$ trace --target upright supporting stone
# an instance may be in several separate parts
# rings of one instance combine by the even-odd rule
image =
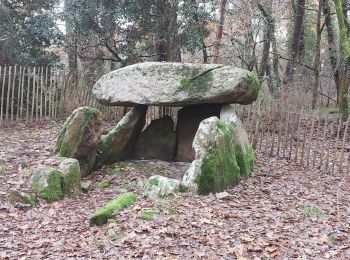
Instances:
[[[55,146],[54,151],[63,157],[75,158],[79,161],[81,174],[83,176],[89,174],[94,165],[101,132],[101,128],[100,113],[97,109],[85,106],[86,107],[81,107],[74,110],[71,116],[65,122],[61,131],[58,136]]]
[[[174,121],[170,116],[166,116],[160,119],[153,120],[147,128],[142,132],[137,141],[133,157],[137,159],[157,159],[169,161],[173,160],[175,155],[176,143],[176,134],[174,130]]]
[[[122,118],[122,119],[113,130],[109,132],[105,138],[101,141],[100,146],[100,153],[97,160],[97,168],[105,164],[109,164],[117,162],[125,159],[130,157],[134,150],[135,144],[145,124],[145,120],[147,111],[147,106],[140,105],[135,107]]]
[[[232,105],[224,105],[221,110],[220,115],[221,120],[229,123],[232,127],[234,131],[234,138],[233,140],[235,148],[237,163],[240,168],[240,172],[241,176],[249,176],[253,168],[254,158],[255,158],[254,153],[252,146],[249,141],[248,136],[244,127],[241,121],[238,117]]]
[[[217,116],[218,118],[220,114],[221,104],[203,104],[201,105],[196,105],[183,107],[178,113],[178,117],[176,129],[177,137],[177,142],[176,161],[190,162],[194,159],[195,155],[192,146],[193,141],[199,125],[201,121],[212,116]]]
[[[201,122],[193,143],[193,147],[196,153],[196,157],[188,171],[185,174],[182,180],[183,184],[191,187],[195,186],[198,194],[208,194],[211,192],[219,192],[232,185],[238,183],[240,176],[240,169],[237,164],[235,151],[233,142],[234,134],[232,126],[228,123],[220,120],[216,117],[211,117]]]

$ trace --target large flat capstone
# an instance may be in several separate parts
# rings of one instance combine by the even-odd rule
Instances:
[[[256,100],[260,87],[260,83],[255,74],[243,69],[216,64],[163,63],[161,62],[146,62],[125,67],[111,72],[101,77],[95,84],[92,92],[99,102],[106,105],[134,106],[139,104],[149,105],[183,106],[188,105],[208,103],[230,103],[249,104]]]

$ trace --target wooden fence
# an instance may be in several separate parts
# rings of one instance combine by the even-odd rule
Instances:
[[[339,121],[334,115],[325,115],[313,113],[309,114],[302,110],[296,111],[278,103],[263,108],[257,104],[246,106],[236,106],[236,110],[238,115],[243,121],[248,133],[249,138],[255,150],[270,156],[285,158],[293,161],[304,167],[311,169],[316,169],[330,173],[341,172],[349,173],[350,163],[350,128],[349,130],[350,116],[346,122]]]

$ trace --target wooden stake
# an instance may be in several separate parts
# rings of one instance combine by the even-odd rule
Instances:
[[[15,120],[14,119],[14,105],[15,107],[14,100],[14,94],[15,96],[14,92],[16,85],[16,79],[17,65],[14,66],[13,82],[12,86],[11,99],[11,121]]]
[[[349,116],[346,122],[345,131],[344,129],[343,139],[341,147],[341,154],[339,162],[339,173],[341,173],[343,169],[343,161],[344,149],[347,138],[348,127],[349,127],[350,116]]]
[[[6,76],[7,66],[4,66],[4,68],[2,76],[2,84],[1,99],[0,116],[0,124],[2,124],[4,119],[3,117],[4,111],[3,112],[5,97],[5,88]],[[0,67],[0,73],[1,71],[1,65]]]
[[[8,80],[7,89],[7,94],[6,103],[5,120],[8,121],[9,119],[9,115],[10,103],[10,99],[11,83],[11,72],[12,68],[10,65],[9,68]]]

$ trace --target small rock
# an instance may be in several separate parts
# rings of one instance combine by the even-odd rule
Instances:
[[[226,192],[219,192],[221,193],[216,193],[217,200],[218,199],[222,199],[226,198],[230,196],[230,194]]]
[[[173,194],[180,191],[180,187],[181,181],[179,180],[166,177],[158,175],[154,175],[156,176],[152,176],[143,184],[144,192],[144,196],[153,197],[153,198],[158,197],[165,197]]]
[[[28,207],[35,206],[35,196],[31,194],[28,194],[24,192],[14,189],[9,189],[7,192],[7,196],[10,203],[13,204],[17,207],[22,208],[24,208],[19,205],[26,205],[25,207]],[[16,206],[18,204],[19,206]]]
[[[91,185],[93,182],[89,180],[84,180],[86,181],[81,181],[81,187],[84,192],[88,192],[91,186]]]

